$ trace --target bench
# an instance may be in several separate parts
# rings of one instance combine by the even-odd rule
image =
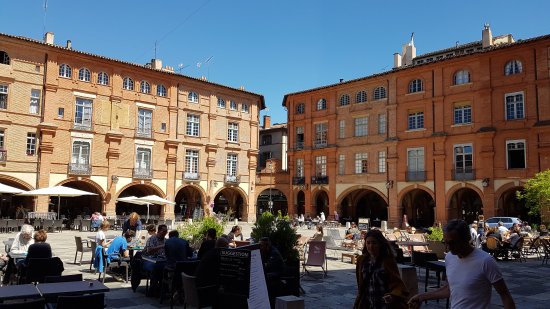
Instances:
[[[345,258],[350,258],[352,264],[356,264],[356,260],[357,256],[355,253],[349,253],[343,252],[341,258],[342,262],[344,262],[344,258],[347,257]]]

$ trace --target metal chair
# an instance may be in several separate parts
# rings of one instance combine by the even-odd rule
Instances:
[[[80,251],[81,255],[79,265],[81,265],[82,261],[83,253],[88,251],[86,247],[86,250],[83,245],[85,243],[87,244],[87,248],[89,246],[87,240],[81,240],[83,239],[79,236],[75,236],[76,249],[74,261],[74,264],[76,264],[77,256]]]
[[[7,228],[9,232],[18,232],[19,229],[17,220],[13,219],[9,219],[8,221],[7,219]]]
[[[82,230],[90,231],[91,227],[91,219],[82,219],[81,222],[81,229],[79,230],[84,231]]]
[[[165,267],[163,271],[163,276],[161,284],[160,299],[160,304],[162,304],[164,298],[165,292],[165,287],[167,287],[170,298],[170,308],[173,308],[175,292],[179,289],[181,293],[181,273],[194,274],[198,265],[200,261],[198,260],[191,261],[184,261],[178,262],[172,267]]]

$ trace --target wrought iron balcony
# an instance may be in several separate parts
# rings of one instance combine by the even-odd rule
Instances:
[[[476,179],[475,174],[475,170],[471,167],[467,167],[465,168],[457,168],[453,170],[452,171],[453,180],[459,181],[474,180]]]
[[[296,150],[300,150],[304,149],[304,142],[302,141],[300,142],[296,142],[295,144],[295,148]]]
[[[3,149],[0,149],[0,162],[3,163],[7,162],[7,150]]]
[[[317,148],[323,148],[327,147],[327,142],[325,141],[315,141],[314,143],[314,147]]]
[[[152,138],[152,131],[151,129],[137,128],[136,127],[135,133],[135,137],[142,138]]]
[[[329,183],[329,179],[328,176],[312,176],[311,180],[311,184],[327,184]]]
[[[200,175],[199,173],[185,172],[183,174],[183,179],[189,181],[199,181],[200,179]]]
[[[144,168],[134,168],[133,171],[133,178],[142,179],[152,179],[153,177],[153,173],[152,169]]]
[[[406,174],[406,181],[410,182],[417,181],[425,181],[426,179],[426,171],[407,171]]]
[[[239,184],[240,182],[240,176],[232,175],[225,175],[224,182],[228,184]]]
[[[91,175],[92,173],[92,168],[90,164],[70,163],[68,167],[68,174],[75,175]]]
[[[92,129],[92,124],[90,123],[73,123],[73,129],[87,131],[91,131]]]
[[[304,185],[305,183],[305,177],[293,177],[292,182],[293,185]]]

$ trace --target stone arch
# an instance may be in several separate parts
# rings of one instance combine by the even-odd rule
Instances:
[[[518,200],[516,196],[516,191],[521,191],[525,188],[519,184],[513,183],[508,183],[500,188],[495,195],[497,200],[496,201],[496,209],[495,216],[502,216],[517,217],[524,221],[526,221],[529,223],[540,223],[541,220],[540,215],[529,215],[529,211],[524,200]]]
[[[257,208],[260,215],[264,211],[270,211],[269,206],[269,196],[271,192],[271,199],[273,203],[271,210],[273,214],[277,214],[279,210],[284,215],[288,215],[289,211],[288,199],[284,192],[276,188],[268,188],[261,191],[258,195],[256,201]]]
[[[73,182],[82,182],[86,183],[91,186],[98,192],[99,192],[102,199],[105,200],[106,196],[106,193],[104,189],[98,184],[94,181],[90,179],[86,178],[79,179],[74,177],[72,177],[64,180],[58,183],[56,186],[61,186],[68,183]],[[110,201],[106,201],[104,202],[108,202]]]
[[[297,210],[298,215],[303,214],[305,215],[305,193],[303,190],[299,189],[298,189],[296,193],[296,198],[295,198]]]
[[[348,188],[338,196],[337,210],[343,220],[357,222],[359,218],[369,218],[371,225],[381,227],[381,221],[388,221],[388,199],[382,192],[370,186],[360,185],[359,185]]]
[[[447,218],[448,220],[455,219],[460,219],[465,220],[468,224],[479,219],[479,215],[483,215],[483,193],[477,186],[470,184],[456,184],[448,190],[446,198],[446,206]]]
[[[313,212],[312,217],[316,217],[318,214],[319,216],[321,212],[324,212],[326,218],[330,214],[329,211],[330,198],[329,197],[329,192],[327,189],[323,188],[318,188],[312,192],[312,200],[313,206],[312,204],[311,211]]]
[[[73,197],[61,197],[59,202],[59,198],[54,196],[50,196],[50,211],[57,212],[57,204],[60,203],[60,213],[68,218],[73,218],[79,215],[84,215],[82,216],[90,215],[94,212],[104,212],[106,203],[106,194],[102,187],[92,180],[85,178],[79,179],[75,177],[71,177],[57,183],[56,186],[64,186],[97,194],[98,195],[92,195]]]
[[[14,177],[7,175],[0,174],[0,180],[5,180],[12,183],[17,184],[18,184],[20,188],[21,186],[24,187],[24,190],[28,190],[28,191],[32,190],[36,189],[35,188],[26,182],[15,177]],[[16,187],[18,186],[13,185],[12,186]]]
[[[215,194],[213,199],[210,205],[209,210],[214,212],[219,213],[227,214],[228,210],[231,209],[235,218],[242,218],[244,214],[248,213],[248,201],[246,192],[242,188],[235,186],[228,187],[223,187],[218,190]]]
[[[10,194],[2,194],[0,201],[0,217],[20,218],[24,218],[24,212],[18,212],[18,208],[22,207],[26,212],[33,211],[34,206],[35,202],[35,197],[29,196],[21,196]],[[18,188],[22,190],[32,190],[35,188],[24,181],[12,176],[4,175],[0,175],[0,182],[10,186]]]
[[[138,181],[134,181],[126,185],[117,192],[115,198],[119,198],[121,193],[123,192],[130,187],[137,185],[142,185],[148,187],[154,191],[155,191],[155,194],[161,197],[165,197],[165,193],[164,192],[161,188],[156,185],[152,183],[142,183]]]
[[[142,183],[138,181],[134,181],[126,185],[122,188],[116,193],[115,202],[117,198],[131,196],[141,197],[149,195],[156,195],[161,197],[165,197],[164,193],[162,189],[156,185],[152,183]],[[116,201],[115,211],[117,215],[127,214],[131,212],[137,212],[141,216],[145,216],[148,212],[150,216],[151,215],[161,215],[161,206],[153,204],[149,206],[147,210],[147,206],[128,203]]]
[[[202,187],[192,184],[183,184],[176,190],[174,212],[176,219],[184,219],[191,218],[196,219],[202,217],[204,214],[204,208],[207,202],[206,199],[206,193]],[[194,191],[197,194],[193,194]]]
[[[435,221],[435,195],[432,190],[424,186],[418,185],[411,185],[401,191],[398,195],[398,199],[403,213],[403,217],[407,216],[407,223],[413,226],[422,227],[432,226]]]
[[[337,205],[340,205],[344,199],[345,199],[348,194],[356,190],[360,190],[363,189],[375,192],[376,193],[381,197],[383,198],[386,203],[388,203],[388,199],[387,194],[383,192],[374,187],[370,186],[360,185],[355,185],[343,191],[337,198]]]

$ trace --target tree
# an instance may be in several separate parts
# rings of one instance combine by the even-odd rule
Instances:
[[[526,205],[529,209],[529,215],[536,215],[540,214],[542,222],[546,222],[549,220],[548,215],[550,211],[550,169],[539,173],[538,173],[525,184],[523,192],[518,191],[516,192],[518,199],[526,201]]]

